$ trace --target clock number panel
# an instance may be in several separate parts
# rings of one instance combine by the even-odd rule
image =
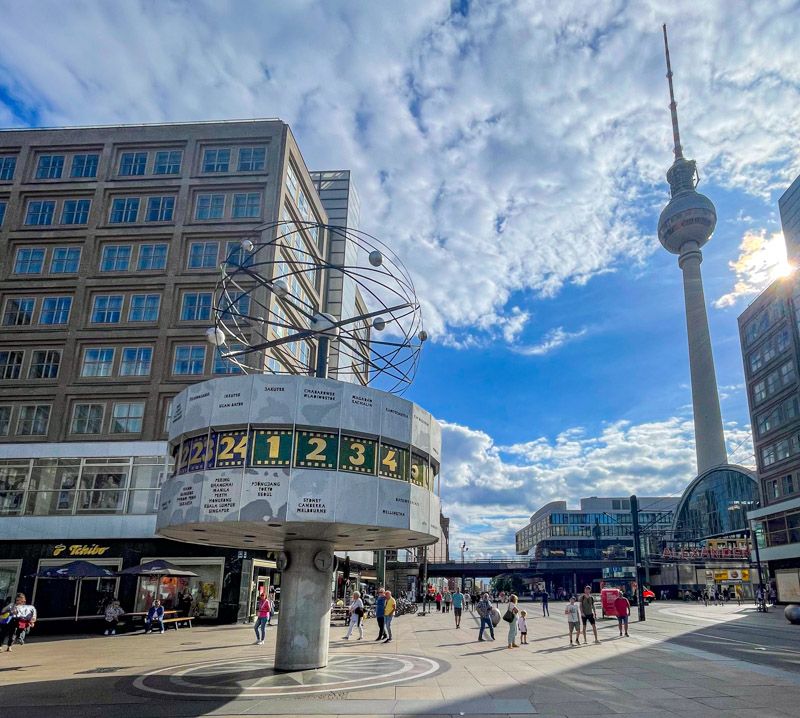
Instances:
[[[279,467],[290,466],[291,462],[293,441],[293,431],[289,429],[256,429],[251,434],[252,452],[250,465],[256,467]]]
[[[222,468],[244,466],[247,458],[248,434],[247,430],[234,430],[232,431],[220,432],[212,434],[214,451],[213,468]],[[212,468],[212,461],[208,461],[208,467]]]
[[[375,475],[375,470],[377,441],[358,437],[342,436],[339,459],[339,470],[350,472]]]
[[[336,470],[338,457],[338,435],[333,433],[302,430],[296,432],[294,467],[299,468],[311,468]]]
[[[409,453],[407,449],[400,448],[387,444],[381,443],[380,448],[378,468],[378,473],[380,476],[407,481],[408,479],[408,461]]]

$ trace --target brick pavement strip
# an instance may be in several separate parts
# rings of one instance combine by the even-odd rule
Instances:
[[[29,644],[10,653],[0,652],[0,690],[4,718],[178,718],[200,715],[233,716],[355,716],[518,716],[535,714],[587,718],[601,716],[663,718],[723,710],[726,716],[757,714],[760,718],[797,716],[800,703],[800,672],[790,661],[780,670],[665,641],[665,629],[684,634],[732,616],[728,606],[692,621],[694,608],[673,604],[668,609],[687,619],[664,623],[631,624],[632,639],[615,638],[616,627],[609,622],[601,623],[602,644],[570,648],[565,642],[563,623],[557,617],[529,619],[530,646],[506,650],[500,626],[495,642],[478,643],[474,620],[467,619],[460,630],[454,629],[451,616],[434,613],[425,617],[401,616],[395,623],[396,640],[387,646],[368,639],[375,634],[374,622],[367,623],[367,641],[345,642],[335,633],[330,655],[356,663],[344,665],[343,675],[350,677],[359,663],[371,669],[411,661],[403,656],[431,659],[441,664],[437,672],[397,684],[374,675],[360,691],[345,683],[324,684],[318,694],[259,696],[260,678],[273,653],[275,630],[270,629],[265,646],[254,646],[251,626],[198,627],[162,635],[87,636],[55,639],[33,635]],[[134,688],[134,681],[155,670],[168,690],[159,695]],[[306,687],[314,689],[318,673],[303,676]],[[201,701],[192,693],[198,685],[208,695]],[[296,678],[283,676],[280,683],[294,683]],[[217,686],[226,688],[226,695],[216,694]]]

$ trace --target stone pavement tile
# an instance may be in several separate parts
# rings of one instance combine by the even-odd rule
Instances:
[[[671,688],[672,692],[680,696],[687,698],[697,698],[714,696],[718,696],[722,695],[718,689],[712,688],[705,685],[689,684],[682,685]]]
[[[438,700],[440,701],[444,699],[443,693],[439,687],[434,685],[421,687],[415,686],[397,686],[395,689],[397,700],[407,700],[411,699],[428,701],[431,700]]]
[[[434,677],[439,686],[448,686],[452,685],[457,686],[467,686],[475,683],[474,676],[473,674],[465,671],[448,671]]]
[[[478,685],[471,685],[469,686],[442,686],[440,689],[445,700],[464,700],[473,698],[484,698],[491,697],[491,688]]]
[[[551,703],[545,703],[535,700],[533,706],[537,714],[544,715],[554,715],[565,716],[568,718],[585,718],[588,716],[606,716],[610,713],[616,716],[616,711],[610,711],[608,706],[600,702],[594,701],[578,701]],[[647,718],[651,718],[652,713],[648,712]],[[674,714],[669,717],[674,718]]]
[[[475,680],[480,684],[485,686],[492,685],[519,685],[519,682],[512,676],[505,672],[493,671],[487,671],[475,676]]]
[[[755,714],[752,708],[744,710],[740,709],[725,710],[725,718],[786,718],[789,716],[796,718],[797,714],[797,710],[787,712],[773,708],[761,709]]]
[[[721,709],[751,708],[743,698],[738,696],[733,696],[719,695],[721,696],[700,697],[695,700],[699,707],[701,705],[708,706],[712,708]]]
[[[273,716],[277,714],[293,714],[301,712],[310,716],[325,716],[338,715],[344,708],[349,715],[373,716],[378,715],[394,715],[397,701],[375,700],[350,700],[346,701],[326,700],[315,700],[287,698],[275,698],[259,701],[243,714],[248,716],[265,715]],[[207,714],[199,711],[195,716]],[[137,718],[147,718],[142,716],[137,714]]]
[[[392,700],[396,698],[394,686],[384,686],[370,689],[347,692],[347,699],[381,699]]]

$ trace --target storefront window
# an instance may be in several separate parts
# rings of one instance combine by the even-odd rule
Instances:
[[[0,465],[0,515],[16,515],[22,512],[25,486],[28,474],[28,462],[22,465]],[[4,597],[0,594],[0,600]]]
[[[153,577],[140,577],[135,611],[148,611],[157,595],[167,610],[179,610],[198,617],[209,618],[218,618],[224,564],[223,560],[167,558],[172,563],[199,575],[195,577],[163,577],[159,580]],[[192,598],[189,606],[188,596]]]
[[[106,604],[118,594],[119,582],[118,578],[102,578],[100,579],[86,579],[79,582],[73,580],[55,579],[36,579],[31,603],[36,606],[39,617],[75,617],[77,600],[77,612],[79,616],[87,616],[102,615]],[[117,558],[107,559],[92,557],[91,563],[115,570],[120,570],[122,561]],[[75,559],[42,559],[39,563],[39,568],[62,565]]]
[[[95,466],[86,465],[81,476],[81,489],[78,501],[78,511],[88,513],[121,513],[123,508],[124,489],[127,483],[128,465],[105,465]]]
[[[13,596],[17,591],[21,561],[0,561],[0,601],[4,601],[8,597]]]

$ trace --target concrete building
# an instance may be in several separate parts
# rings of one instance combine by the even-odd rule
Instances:
[[[754,524],[762,562],[767,565],[781,602],[800,602],[800,384],[797,379],[800,356],[800,277],[795,273],[772,283],[738,318],[757,468],[761,508],[749,512],[748,517]]]
[[[241,370],[209,344],[203,335],[212,322],[213,290],[222,264],[241,260],[242,243],[261,224],[282,221],[281,227],[260,231],[264,241],[283,235],[283,227],[300,227],[275,250],[275,266],[292,267],[300,254],[323,262],[329,255],[329,234],[310,225],[330,219],[289,127],[279,120],[2,131],[0,135],[0,552],[0,594],[26,589],[45,617],[69,614],[70,587],[48,585],[47,600],[29,575],[41,567],[82,556],[118,569],[148,558],[164,557],[197,571],[199,578],[153,586],[135,585],[122,597],[127,610],[141,609],[145,595],[160,591],[169,604],[184,587],[192,592],[203,616],[229,621],[247,614],[255,587],[275,579],[274,561],[265,553],[205,548],[153,538],[160,482],[169,468],[165,442],[172,397],[191,383]],[[306,374],[315,363],[316,343],[304,339],[264,352],[258,359],[264,370]],[[317,310],[327,306],[325,275],[296,274],[289,291]],[[266,296],[270,314],[293,324],[306,321],[278,298]],[[84,587],[80,611],[93,613],[100,592],[120,590],[115,586]],[[232,297],[231,312],[248,315],[248,297]]]
[[[788,260],[793,267],[800,267],[800,177],[799,175],[779,199],[779,209],[783,234],[786,244]]]
[[[538,576],[533,583],[544,583],[546,590],[557,593],[560,588],[573,593],[579,590],[583,585],[618,578],[628,578],[630,573],[627,569],[633,566],[633,547],[630,499],[621,497],[592,497],[580,499],[580,509],[567,509],[567,501],[556,501],[546,504],[532,515],[528,525],[516,532],[516,553],[535,558]],[[679,501],[677,497],[641,497],[640,522],[662,535],[671,533],[674,520],[674,512]]]

